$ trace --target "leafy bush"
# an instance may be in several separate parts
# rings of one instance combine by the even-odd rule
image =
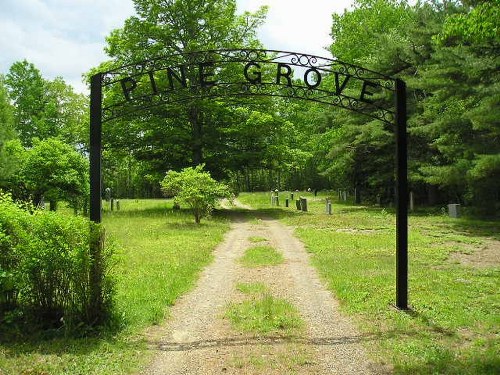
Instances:
[[[231,198],[231,193],[229,187],[224,184],[218,182],[211,177],[209,172],[203,170],[204,165],[199,165],[193,168],[185,168],[180,172],[172,171],[168,171],[161,185],[163,193],[167,196],[173,196],[175,203],[180,205],[184,204],[189,206],[193,213],[196,223],[200,223],[202,218],[210,215],[216,204],[218,199],[223,198]]]
[[[111,279],[108,277],[111,255],[110,249],[91,255],[89,221],[81,217],[62,216],[54,212],[36,211],[30,214],[12,201],[9,196],[2,195],[0,201],[0,291],[3,295],[0,299],[0,323],[7,321],[13,314],[21,312],[26,320],[44,327],[64,327],[70,329],[83,325],[93,325],[111,310],[113,291]],[[95,290],[98,285],[99,311],[96,315]],[[94,232],[102,232],[98,227]]]
[[[0,321],[1,323],[3,313],[13,310],[17,304],[18,288],[19,281],[15,279],[18,274],[16,270],[20,262],[20,257],[17,251],[17,247],[24,239],[28,237],[29,223],[29,214],[18,205],[13,203],[10,195],[5,194],[0,191]]]
[[[44,140],[35,140],[33,148],[29,150],[20,172],[27,187],[35,199],[36,203],[43,196],[51,202],[51,209],[55,210],[55,206],[58,200],[64,200],[70,203],[75,210],[83,209],[84,204],[89,193],[88,160],[71,146],[55,138],[49,138]]]

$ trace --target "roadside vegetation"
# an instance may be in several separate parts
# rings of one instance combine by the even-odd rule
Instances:
[[[189,211],[173,210],[173,201],[161,200],[120,200],[120,211],[111,212],[106,204],[103,219],[103,224],[115,250],[114,264],[111,273],[115,281],[115,315],[108,328],[83,337],[75,336],[65,336],[61,330],[35,331],[23,326],[10,327],[9,332],[0,334],[0,374],[82,374],[116,374],[133,373],[151,357],[142,332],[148,327],[161,323],[168,315],[169,308],[179,296],[191,288],[202,268],[210,262],[212,251],[228,228],[228,223],[224,218],[218,217],[195,224]],[[73,213],[67,210],[68,217]]]
[[[410,216],[410,311],[398,311],[393,307],[395,295],[395,264],[394,260],[395,226],[394,212],[383,208],[334,202],[333,216],[324,212],[324,194],[300,193],[308,198],[309,213],[301,212],[292,207],[270,207],[269,193],[241,193],[238,199],[257,208],[255,215],[273,216],[292,226],[311,254],[313,263],[340,302],[344,312],[352,317],[369,340],[366,346],[372,356],[393,364],[396,374],[496,374],[500,366],[497,354],[499,350],[498,313],[500,307],[498,263],[487,263],[486,254],[478,264],[472,261],[476,253],[499,245],[499,222],[464,218],[452,219],[439,212],[418,211]],[[85,337],[66,337],[58,331],[29,332],[17,327],[17,337],[0,335],[0,368],[4,374],[18,374],[20,370],[30,374],[121,374],[135,372],[151,358],[142,332],[149,327],[162,322],[168,315],[168,309],[181,294],[189,290],[202,267],[210,262],[211,252],[228,228],[228,222],[220,212],[200,224],[195,224],[189,211],[173,210],[173,202],[165,200],[121,200],[121,210],[111,212],[106,204],[103,218],[103,224],[116,249],[112,274],[116,279],[116,315],[113,326],[99,333]],[[252,303],[233,305],[230,315],[237,321],[256,321],[264,326],[265,316],[274,311],[288,311],[289,307],[270,296],[264,284],[242,284],[236,286]],[[250,359],[234,358],[232,366],[267,366],[269,361],[258,360],[262,353],[257,350]],[[300,324],[286,318],[280,324],[295,330]]]

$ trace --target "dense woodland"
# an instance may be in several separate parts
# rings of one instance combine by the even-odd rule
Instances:
[[[410,5],[405,0],[356,0],[352,8],[339,15],[332,15],[330,54],[340,60],[403,79],[408,84],[409,168],[410,187],[419,205],[462,203],[481,215],[498,215],[500,203],[500,0],[432,0]],[[380,121],[339,108],[281,98],[253,97],[210,100],[194,99],[187,103],[158,107],[148,113],[106,123],[103,134],[103,184],[112,189],[114,197],[152,197],[161,195],[160,184],[166,172],[203,163],[215,178],[228,182],[237,191],[280,189],[357,189],[363,202],[390,204],[394,194],[394,130]],[[77,93],[60,78],[49,80],[29,61],[18,61],[0,79],[0,189],[9,192],[18,200],[31,200],[37,204],[44,198],[55,209],[58,201],[66,201],[78,212],[85,212],[88,193],[88,97]],[[264,48],[255,32],[266,19],[266,7],[255,13],[236,14],[235,0],[211,0],[175,1],[135,0],[136,14],[108,36],[106,50],[110,59],[86,74],[161,55],[220,48]]]

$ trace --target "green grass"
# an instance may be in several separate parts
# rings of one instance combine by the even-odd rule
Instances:
[[[252,236],[248,238],[251,243],[255,243],[266,242],[267,240],[266,238],[258,236]]]
[[[242,264],[247,267],[254,267],[271,266],[281,264],[284,260],[282,254],[272,247],[265,245],[261,245],[248,248],[245,253],[240,259]]]
[[[340,301],[343,311],[352,316],[362,331],[377,338],[366,346],[374,357],[393,364],[396,374],[500,374],[500,269],[496,267],[476,268],[451,261],[449,256],[454,252],[471,253],[491,238],[500,239],[500,223],[465,218],[455,219],[421,211],[409,217],[409,301],[412,309],[405,313],[392,307],[395,302],[395,216],[391,210],[334,202],[333,215],[326,215],[324,209],[324,196],[309,196],[309,213],[298,212],[293,208],[269,208],[265,193],[240,195],[239,199],[244,203],[254,206],[296,228],[296,234],[305,244],[312,257],[312,262]]]
[[[260,334],[287,335],[295,335],[301,332],[304,324],[297,309],[290,303],[284,299],[276,298],[266,292],[258,297],[252,298],[239,303],[234,303],[230,304],[226,312],[225,316],[230,319],[233,326],[240,331]]]
[[[141,337],[141,333],[145,328],[163,321],[168,314],[169,308],[179,296],[192,287],[201,269],[212,260],[212,251],[229,228],[228,221],[222,217],[202,221],[201,225],[196,225],[191,214],[184,211],[173,211],[171,202],[164,200],[120,200],[121,211],[104,211],[103,220],[108,236],[117,248],[115,265],[113,271],[116,278],[116,310],[120,327],[102,332],[96,337],[86,338],[65,338],[51,331],[35,335],[20,335],[19,339],[7,342],[0,341],[0,374],[83,374],[114,374],[135,373],[151,356],[146,343]]]
[[[397,311],[392,307],[395,297],[395,217],[391,210],[334,202],[333,215],[325,215],[324,194],[299,193],[308,198],[309,213],[297,211],[294,206],[271,208],[269,193],[239,195],[240,201],[260,209],[254,213],[243,213],[248,217],[275,217],[296,228],[296,233],[306,245],[313,263],[341,303],[342,310],[351,316],[361,330],[372,338],[367,344],[367,350],[374,356],[394,365],[395,374],[500,374],[500,293],[500,269],[496,267],[473,268],[450,260],[450,254],[457,252],[470,253],[493,239],[500,240],[500,223],[463,218],[455,219],[422,210],[410,216],[409,258],[410,262],[409,298],[412,309],[408,312]],[[57,332],[33,334],[18,326],[20,338],[10,342],[0,337],[0,374],[117,374],[136,373],[151,355],[141,335],[144,329],[163,320],[176,298],[191,287],[199,272],[211,260],[211,252],[228,228],[227,220],[220,213],[196,226],[189,212],[171,210],[171,203],[164,200],[121,200],[121,211],[104,212],[103,221],[108,233],[117,244],[117,263],[114,269],[117,280],[117,309],[120,324],[119,329],[109,330],[89,338],[64,338]],[[267,321],[262,316],[273,316],[272,311],[280,311],[272,301],[261,302],[267,291],[262,285],[241,285],[237,288],[250,297],[245,306],[234,305],[234,316],[249,316],[251,321]],[[272,327],[283,335],[285,324]]]
[[[313,373],[307,368],[315,363],[313,350],[305,344],[290,342],[286,342],[279,345],[266,344],[246,347],[244,353],[238,353],[232,354],[228,362],[228,366],[234,368],[238,373],[279,374],[285,374],[290,375],[295,374],[300,375],[305,373],[309,374]]]
[[[239,283],[236,285],[236,289],[241,292],[248,295],[257,294],[261,294],[266,293],[268,289],[266,285],[262,283]]]

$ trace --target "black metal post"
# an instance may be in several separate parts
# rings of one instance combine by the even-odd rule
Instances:
[[[397,79],[395,83],[396,87],[395,99],[396,101],[396,128],[395,130],[396,138],[396,207],[397,211],[396,220],[396,307],[403,310],[408,309],[408,192],[407,169],[407,128],[406,85],[404,81]]]
[[[101,207],[102,203],[101,196],[101,154],[102,132],[102,75],[99,73],[91,77],[90,102],[90,189],[90,220],[96,223],[101,223]]]

